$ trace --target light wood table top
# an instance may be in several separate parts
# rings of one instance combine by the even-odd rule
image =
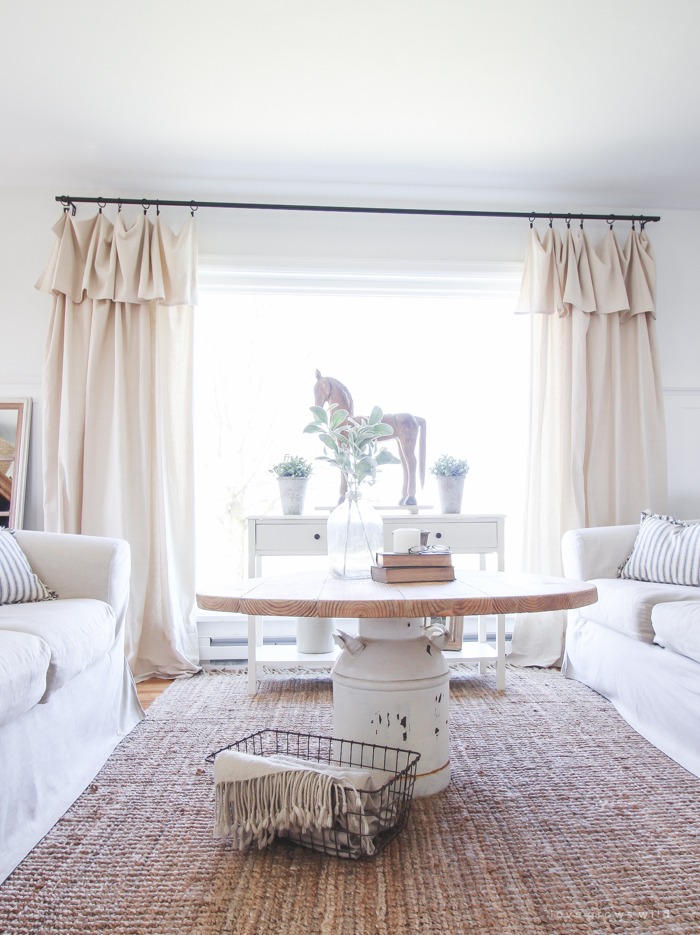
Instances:
[[[590,583],[556,577],[533,575],[510,575],[505,573],[457,570],[455,582],[443,582],[386,584],[369,579],[340,579],[322,571],[305,572],[248,579],[237,586],[212,593],[198,593],[197,598],[199,607],[206,610],[232,612],[256,616],[355,618],[381,618],[447,616],[543,612],[580,607],[597,601],[597,590]]]

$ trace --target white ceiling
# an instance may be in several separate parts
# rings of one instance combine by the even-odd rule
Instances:
[[[569,207],[700,208],[700,3],[696,0],[327,0],[26,0],[0,0],[2,13],[0,186],[52,187],[58,193],[168,195],[188,198],[309,195],[329,201],[371,198],[375,204],[394,199],[469,207],[508,204],[554,211],[565,199]]]

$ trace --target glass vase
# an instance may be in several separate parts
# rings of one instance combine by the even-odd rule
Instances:
[[[362,500],[360,494],[347,492],[343,501],[329,515],[327,526],[327,545],[330,569],[333,575],[340,578],[369,578],[371,574],[371,567],[376,561],[375,554],[383,549],[383,523],[381,515],[370,503]]]

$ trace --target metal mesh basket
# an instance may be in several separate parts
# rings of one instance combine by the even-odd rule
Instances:
[[[414,751],[333,737],[265,728],[209,755],[206,762],[213,763],[218,753],[229,750],[265,757],[279,753],[318,763],[366,769],[386,775],[386,781],[371,792],[360,792],[361,807],[356,811],[350,809],[337,820],[334,827],[305,832],[286,831],[280,836],[295,843],[331,856],[360,859],[376,856],[405,826],[409,814],[420,754]]]

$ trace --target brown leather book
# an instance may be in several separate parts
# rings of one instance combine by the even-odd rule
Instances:
[[[371,568],[371,575],[373,580],[386,583],[448,581],[455,580],[455,571],[451,565],[415,566],[402,566],[382,567],[374,564]]]
[[[384,567],[401,567],[418,566],[423,567],[448,566],[452,566],[452,552],[405,553],[395,552],[378,552],[376,555],[376,565]]]

